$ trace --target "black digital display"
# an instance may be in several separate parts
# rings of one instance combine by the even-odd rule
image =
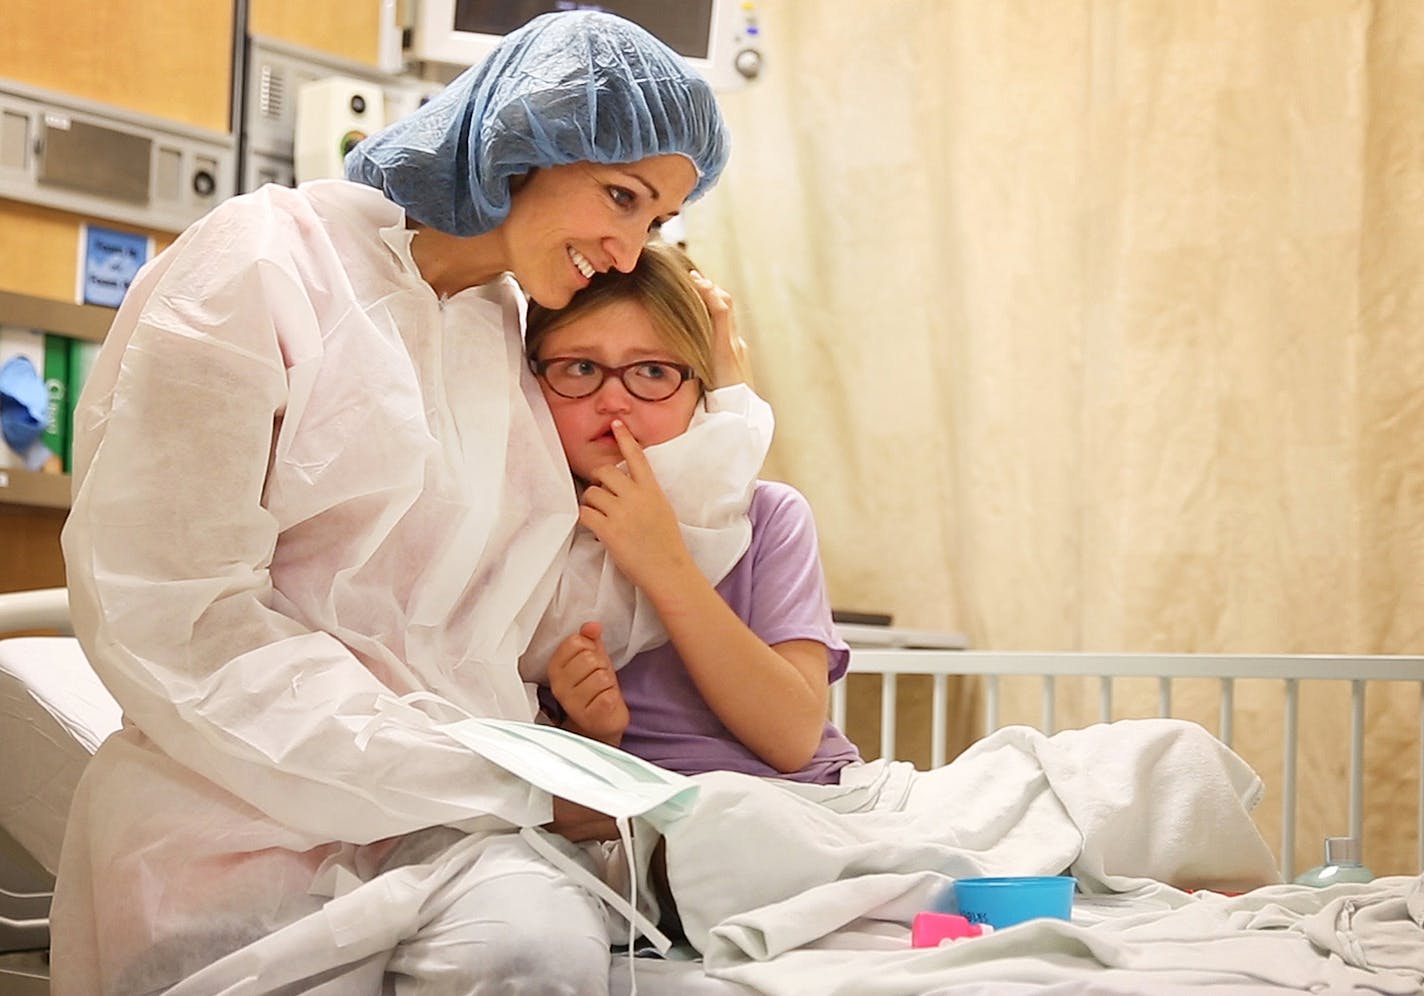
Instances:
[[[568,10],[602,10],[634,21],[684,57],[704,59],[709,57],[713,0],[608,0],[598,3],[577,2],[573,0],[456,0],[453,27],[456,31],[499,36],[506,35],[540,14]]]

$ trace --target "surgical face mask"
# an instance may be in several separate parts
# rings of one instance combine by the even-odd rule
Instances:
[[[443,732],[485,758],[547,792],[614,817],[632,869],[630,895],[625,899],[554,846],[537,827],[521,828],[521,836],[539,854],[627,918],[629,924],[628,947],[630,959],[636,935],[640,931],[664,955],[672,944],[637,908],[637,875],[630,820],[639,816],[660,831],[691,810],[699,787],[691,779],[657,766],[621,750],[553,727],[498,719],[472,718],[441,726]]]
[[[439,727],[444,733],[524,780],[557,796],[620,819],[641,817],[660,830],[689,811],[699,787],[691,779],[652,764],[616,748],[551,726],[487,718],[470,718]]]

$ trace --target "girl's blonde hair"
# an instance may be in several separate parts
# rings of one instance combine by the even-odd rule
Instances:
[[[664,344],[679,361],[692,367],[704,391],[713,385],[713,327],[709,313],[689,274],[694,265],[685,253],[668,243],[653,241],[646,244],[634,269],[626,274],[615,269],[596,275],[588,286],[576,294],[562,309],[548,309],[529,301],[526,334],[526,356],[536,360],[542,340],[552,332],[581,317],[617,301],[630,300],[643,306]]]

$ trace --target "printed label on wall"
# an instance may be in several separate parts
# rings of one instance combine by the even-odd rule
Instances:
[[[82,255],[79,268],[80,285],[77,296],[81,303],[117,308],[139,268],[152,256],[153,240],[147,236],[85,224],[81,226],[80,250]]]

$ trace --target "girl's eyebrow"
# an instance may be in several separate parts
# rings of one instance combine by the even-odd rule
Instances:
[[[622,355],[647,359],[656,359],[661,360],[674,356],[673,350],[661,347],[633,349]],[[589,345],[568,347],[552,354],[557,357],[576,358],[596,358],[592,355],[601,352],[597,347]],[[673,358],[667,361],[681,363],[681,360]]]
[[[629,362],[639,362],[649,360],[684,365],[684,360],[677,357],[674,351],[666,347],[656,347],[641,347],[633,349],[622,355]],[[597,361],[602,353],[599,345],[592,343],[578,343],[549,352],[548,358],[592,359]]]

